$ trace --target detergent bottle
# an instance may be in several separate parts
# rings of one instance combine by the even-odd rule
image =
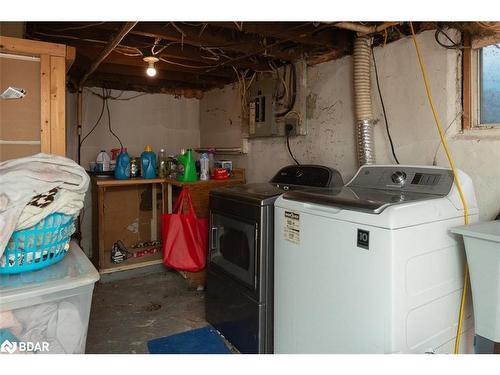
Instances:
[[[141,176],[147,179],[156,178],[156,156],[152,149],[151,145],[147,145],[144,150],[144,151],[141,155]]]
[[[182,168],[180,168],[180,173],[177,174],[177,180],[184,182],[192,182],[197,180],[196,168],[194,159],[193,158],[193,153],[192,149],[187,149],[185,152],[177,156],[177,161],[181,164]]]
[[[127,151],[127,148],[123,148],[118,156],[117,155],[116,162],[116,166],[114,171],[114,175],[116,179],[129,179],[130,177],[130,158]]]

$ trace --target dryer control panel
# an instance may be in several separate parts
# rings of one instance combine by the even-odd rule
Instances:
[[[443,168],[433,167],[421,167],[398,165],[389,166],[375,165],[365,165],[360,168],[355,176],[347,185],[350,187],[400,191],[430,194],[444,196],[448,195],[453,184],[453,174],[451,170]]]

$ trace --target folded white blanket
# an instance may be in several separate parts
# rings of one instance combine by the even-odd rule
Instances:
[[[36,224],[51,213],[57,212],[73,216],[77,215],[82,208],[85,196],[85,194],[77,192],[60,189],[55,193],[53,201],[45,207],[39,207],[29,204],[24,208],[18,220],[15,230],[22,230],[31,227]]]
[[[17,229],[22,229],[33,225],[53,212],[61,212],[72,215],[76,215],[83,204],[83,199],[89,184],[89,178],[85,170],[72,160],[65,157],[40,153],[29,157],[10,160],[0,163],[0,258],[12,234]],[[56,199],[45,209],[41,210],[36,207],[26,207],[32,198],[38,195],[49,191],[55,188],[59,189]]]

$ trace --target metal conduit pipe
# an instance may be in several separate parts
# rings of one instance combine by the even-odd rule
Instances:
[[[371,94],[371,51],[369,37],[357,37],[354,43],[353,61],[354,69],[354,94],[355,110],[357,130],[357,144],[358,162],[360,166],[366,164],[375,164],[375,156],[373,126],[374,122],[373,118]]]

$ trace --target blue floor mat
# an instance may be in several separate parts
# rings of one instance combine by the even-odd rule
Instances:
[[[163,337],[151,340],[147,342],[148,349],[151,354],[231,354],[231,352],[224,342],[222,338],[215,329],[209,326],[202,328],[193,330],[165,337]]]

